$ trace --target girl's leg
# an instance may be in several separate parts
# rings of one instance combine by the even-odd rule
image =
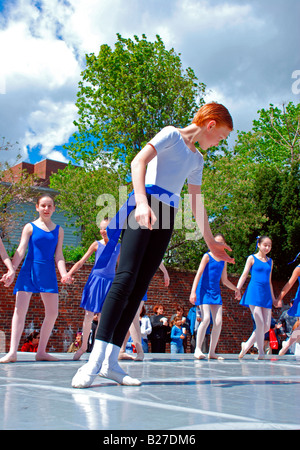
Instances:
[[[52,293],[41,293],[41,297],[44,304],[45,310],[45,315],[43,323],[40,332],[40,338],[38,348],[36,355],[36,360],[56,361],[60,360],[59,359],[50,355],[46,352],[46,348],[52,331],[56,320],[58,315],[58,294]]]
[[[101,319],[96,338],[94,348],[91,354],[88,364],[80,369],[81,374],[75,375],[72,382],[73,387],[88,387],[101,368],[101,375],[121,383],[136,385],[141,383],[128,377],[118,364],[118,357],[121,345],[132,322],[142,299],[146,292],[149,284],[163,257],[172,233],[172,226],[165,229],[161,227],[161,219],[162,215],[153,208],[157,218],[159,218],[152,231],[141,227],[135,222],[135,226],[127,228],[123,234],[120,260],[116,276],[104,303],[101,315]],[[173,224],[175,216],[172,212]],[[170,216],[170,207],[167,208]],[[158,207],[162,209],[167,205]],[[133,213],[130,218],[135,218]]]
[[[210,321],[210,305],[204,304],[200,306],[202,319],[197,331],[196,344],[196,348],[194,354],[195,358],[200,359],[204,359],[205,357],[204,353],[202,353],[201,349],[205,336],[208,325],[209,327]]]
[[[120,360],[124,359],[128,359],[138,361],[142,361],[144,357],[144,353],[142,344],[140,324],[139,320],[140,312],[144,303],[143,300],[138,309],[131,325],[126,335],[120,350],[119,359]],[[136,357],[129,355],[126,351],[126,345],[130,335],[131,335],[134,344],[136,349],[137,353]]]
[[[244,357],[245,355],[255,343],[256,341],[256,335],[254,330],[251,335],[247,341],[241,343],[241,351],[239,355],[239,357],[240,359]]]
[[[86,352],[87,348],[88,340],[90,334],[92,321],[95,314],[94,312],[89,311],[85,311],[84,322],[83,320],[82,331],[82,344],[80,348],[78,349],[74,355],[73,360],[79,360],[83,353]]]
[[[137,311],[132,323],[130,326],[129,331],[136,349],[137,353],[136,358],[135,356],[135,361],[142,361],[144,358],[144,353],[142,343],[141,330],[140,325],[140,321],[139,319],[141,310],[143,306],[144,302],[142,301],[140,304],[140,306]]]
[[[220,336],[222,325],[222,306],[220,305],[210,305],[211,312],[213,320],[213,326],[211,334],[210,343],[209,353],[208,357],[211,359],[224,359],[221,357],[216,355],[215,350]]]
[[[270,329],[271,317],[271,309],[267,309],[262,307],[254,306],[250,305],[250,309],[252,313],[256,326],[256,328],[251,335],[247,342],[243,342],[241,345],[242,349],[239,355],[239,358],[243,358],[244,355],[248,352],[255,342],[257,342],[259,353],[259,359],[264,359],[265,354],[263,349],[264,345],[264,334]],[[259,329],[257,328],[259,324]]]
[[[32,293],[28,292],[20,291],[16,295],[16,301],[15,308],[12,320],[12,328],[11,333],[10,348],[9,353],[2,358],[0,360],[1,363],[15,362],[17,359],[17,353],[22,333],[24,329],[26,315],[28,310],[29,305]]]
[[[284,355],[291,346],[292,345],[300,340],[300,324],[292,333],[289,339],[286,341],[282,343],[282,348],[279,352],[279,354],[280,356]]]
[[[268,321],[268,318],[269,314],[265,312],[267,311],[266,309],[258,306],[254,306],[250,305],[250,307],[256,326],[256,328],[254,332],[255,336],[255,341],[257,342],[258,352],[259,353],[258,358],[262,360],[265,356],[264,349],[264,336],[268,329],[266,329],[266,325]]]

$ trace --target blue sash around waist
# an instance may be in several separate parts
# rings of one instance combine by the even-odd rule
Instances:
[[[97,262],[93,268],[98,269],[106,267],[117,244],[125,222],[127,218],[136,205],[135,201],[134,190],[129,195],[127,200],[120,209],[111,221],[106,229],[109,240]],[[146,193],[152,195],[160,201],[169,205],[175,208],[178,208],[179,202],[179,196],[171,192],[156,185],[145,185]]]

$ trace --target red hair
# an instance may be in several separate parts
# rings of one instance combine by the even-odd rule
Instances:
[[[233,128],[233,121],[231,116],[229,112],[225,106],[216,102],[212,102],[202,106],[198,111],[194,117],[192,123],[194,123],[200,127],[204,125],[206,121],[211,120],[216,121],[217,125],[222,126],[227,126],[232,132]]]

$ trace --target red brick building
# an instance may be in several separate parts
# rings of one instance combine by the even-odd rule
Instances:
[[[7,171],[4,174],[2,181],[6,181],[11,182],[11,173],[13,177],[13,181],[17,181],[20,177],[20,173],[25,169],[29,175],[36,175],[38,179],[38,185],[42,187],[49,187],[49,179],[52,173],[57,173],[58,170],[62,170],[68,165],[65,163],[53,160],[45,159],[35,164],[24,162],[17,164]]]
[[[73,285],[59,285],[59,315],[49,342],[48,350],[59,352],[66,351],[71,342],[75,339],[76,332],[81,329],[84,315],[84,311],[79,307],[81,299],[82,291],[92,267],[91,265],[85,264],[80,271],[76,273]],[[187,314],[191,306],[189,302],[189,296],[195,273],[175,270],[169,270],[171,283],[167,289],[164,285],[162,272],[158,271],[151,283],[148,290],[147,315],[152,315],[152,309],[155,304],[162,303],[166,312],[166,316],[170,318],[175,312],[177,305],[181,305]],[[217,350],[221,353],[240,353],[240,343],[248,338],[252,331],[253,325],[249,309],[241,306],[234,298],[234,293],[222,285],[221,289],[223,301],[223,327]],[[7,289],[1,283],[0,288],[0,341],[2,339],[2,347],[0,351],[4,351],[4,341],[6,341],[6,351],[8,351],[10,337],[11,321],[14,309],[15,299],[13,295],[13,286]],[[40,329],[44,315],[43,305],[39,294],[33,294],[25,323],[25,331],[22,336],[21,345],[27,333]],[[285,282],[273,282],[275,297],[279,293]],[[295,286],[286,297],[286,301],[294,296],[297,286]],[[236,286],[238,277],[228,277]],[[6,270],[1,261],[0,268],[0,275]],[[273,310],[275,319],[280,314],[280,310]],[[67,268],[71,268],[72,263],[67,263]]]

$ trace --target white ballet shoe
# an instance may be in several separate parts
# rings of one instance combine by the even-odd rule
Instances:
[[[110,379],[122,385],[133,386],[139,386],[141,385],[141,381],[135,378],[133,378],[128,375],[124,372],[119,372],[115,370],[109,369],[104,369],[100,371],[99,375],[102,377]]]
[[[73,378],[71,384],[73,388],[87,388],[91,386],[94,380],[97,376],[100,370],[100,366],[98,371],[97,368],[93,367],[88,363],[86,363],[86,364],[79,368],[77,372]]]

